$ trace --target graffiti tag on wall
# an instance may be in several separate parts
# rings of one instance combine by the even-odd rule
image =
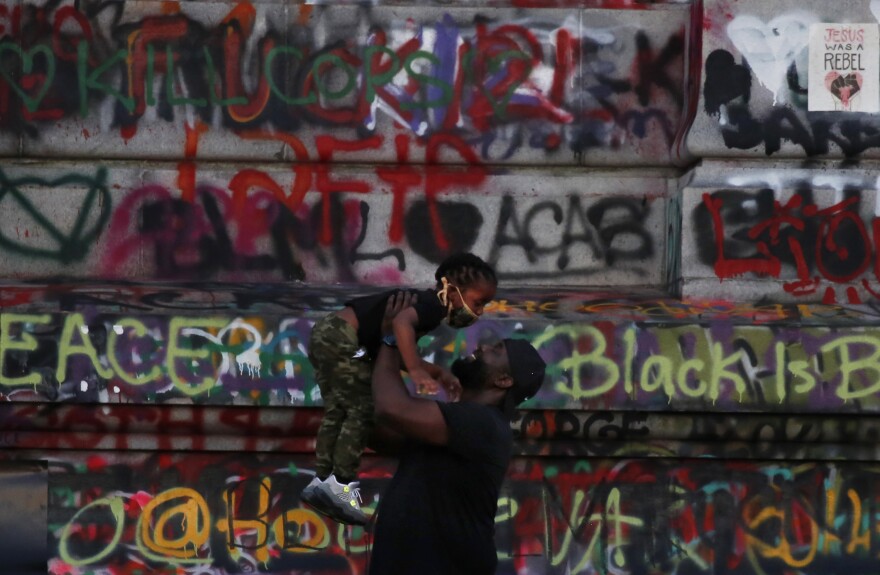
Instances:
[[[242,136],[257,129],[287,134],[315,131],[363,136],[400,131],[419,137],[456,134],[486,161],[503,162],[566,151],[560,159],[570,164],[596,151],[667,162],[681,116],[684,88],[684,11],[660,19],[642,11],[627,17],[627,24],[646,19],[634,29],[610,23],[583,30],[576,10],[527,17],[512,10],[430,12],[411,10],[405,14],[381,7],[263,6],[246,2],[204,6],[181,5],[170,11],[148,3],[95,2],[85,6],[0,5],[0,92],[0,128],[38,140],[44,128],[60,121],[82,126],[82,142],[104,142],[101,151],[119,157],[123,140],[165,155],[168,151],[137,134],[167,123],[181,137],[184,125],[199,123],[222,138]],[[394,154],[391,139],[380,156]],[[678,18],[678,28],[667,22]]]
[[[857,464],[765,464],[754,462],[596,460],[582,461],[545,459],[517,461],[508,475],[495,518],[499,565],[531,573],[684,573],[746,575],[753,573],[819,575],[845,564],[853,573],[868,573],[877,568],[876,531],[868,512],[877,505],[876,479],[867,467]],[[54,575],[121,572],[132,569],[185,569],[218,575],[246,572],[364,573],[371,548],[370,528],[345,528],[320,517],[297,501],[296,495],[309,480],[308,461],[278,458],[157,455],[143,459],[94,456],[84,461],[68,460],[56,462],[50,492],[50,540],[54,554],[48,569]],[[387,461],[370,459],[371,478],[362,482],[370,515],[390,473]],[[79,478],[88,477],[89,487],[81,485]]]
[[[880,395],[880,333],[873,327],[830,328],[735,325],[721,321],[706,325],[656,325],[602,320],[580,323],[486,319],[463,331],[442,330],[422,340],[422,353],[445,365],[486,339],[512,336],[529,338],[548,361],[549,382],[533,402],[535,406],[563,406],[596,410],[612,406],[654,410],[676,409],[725,410],[745,409],[876,412]],[[307,356],[308,335],[314,320],[295,318],[192,316],[99,316],[87,319],[84,314],[22,314],[5,312],[0,317],[0,384],[11,397],[111,403],[116,401],[165,402],[177,399],[222,404],[320,405],[320,397]]]

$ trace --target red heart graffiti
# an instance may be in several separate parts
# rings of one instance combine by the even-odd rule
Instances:
[[[860,91],[863,82],[862,75],[857,72],[850,73],[844,76],[832,71],[827,74],[825,78],[825,84],[827,89],[842,103],[844,107],[849,108],[851,99]]]

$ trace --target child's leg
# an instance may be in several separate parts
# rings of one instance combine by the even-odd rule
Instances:
[[[316,474],[319,479],[326,479],[333,471],[333,455],[338,436],[345,418],[345,412],[343,408],[336,400],[333,383],[335,379],[332,374],[335,370],[329,369],[318,370],[316,367],[316,375],[324,406],[324,412],[316,438]]]
[[[316,372],[316,377],[324,405],[324,413],[316,440],[316,474],[322,480],[334,472],[334,455],[338,439],[347,415],[344,404],[339,402],[340,382],[344,380],[363,363],[361,359],[352,359],[358,348],[356,332],[347,322],[333,315],[329,315],[315,324],[311,333],[309,345],[309,358]]]
[[[335,446],[333,457],[333,471],[339,483],[349,483],[356,480],[361,457],[374,426],[374,409],[371,384],[372,365],[365,360],[351,366],[354,370],[336,382],[336,400],[343,405],[346,415]]]

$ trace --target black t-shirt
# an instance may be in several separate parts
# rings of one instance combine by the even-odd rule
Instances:
[[[440,446],[412,443],[401,457],[396,473],[380,498],[370,568],[370,575],[489,575],[495,573],[497,558],[494,537],[494,524],[500,490],[510,459],[512,440],[510,424],[497,407],[466,402],[462,403],[438,403],[449,430],[449,445]]]
[[[356,298],[345,303],[354,310],[358,321],[358,329],[357,334],[360,344],[365,346],[371,358],[375,358],[381,343],[382,334],[381,327],[387,301],[397,290],[391,290],[377,294]],[[423,335],[438,327],[446,316],[447,310],[439,301],[435,290],[406,290],[412,293],[416,293],[417,298],[413,306],[418,316],[418,323],[415,328],[417,335]]]

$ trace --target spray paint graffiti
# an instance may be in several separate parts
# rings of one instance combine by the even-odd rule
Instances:
[[[512,174],[488,170],[459,139],[430,137],[429,154],[455,149],[470,165],[463,167],[399,164],[354,171],[317,164],[296,165],[294,171],[246,169],[196,178],[198,165],[143,173],[124,168],[97,171],[98,190],[84,195],[79,212],[58,211],[54,184],[22,167],[0,174],[10,190],[0,203],[12,202],[12,214],[0,224],[0,260],[10,276],[25,278],[53,273],[66,276],[114,279],[300,281],[316,284],[400,285],[406,283],[432,283],[436,265],[451,253],[466,251],[484,252],[502,279],[530,285],[565,279],[587,282],[663,283],[662,234],[666,212],[666,179],[635,175],[625,179],[596,176],[587,186],[570,174],[543,180],[541,197],[532,194],[534,173]],[[190,180],[192,193],[166,185],[167,180]],[[414,144],[408,137],[398,137],[403,161]],[[84,177],[75,173],[58,179],[69,186]],[[343,147],[352,142],[333,140],[326,145]],[[33,258],[42,260],[35,271]],[[16,189],[15,182],[28,183]]]
[[[876,479],[866,466],[855,463],[791,464],[732,461],[674,462],[669,460],[518,460],[509,473],[496,515],[496,540],[501,568],[526,573],[705,573],[710,574],[795,573],[802,575],[825,573],[833,565],[845,564],[854,572],[867,572],[876,567],[876,557],[870,551],[875,534],[867,512],[877,503]],[[206,573],[273,572],[364,573],[370,550],[371,530],[341,528],[299,505],[295,495],[308,480],[307,460],[264,456],[243,462],[222,456],[153,456],[68,458],[55,464],[50,492],[50,540],[54,553],[49,572],[58,575],[102,571],[114,574],[129,569],[199,568]],[[389,476],[388,461],[370,458],[370,477],[362,481],[371,511]]]
[[[422,340],[422,353],[443,365],[485,339],[512,336],[529,338],[548,360],[550,379],[532,405],[602,410],[611,406],[646,410],[693,409],[704,411],[736,411],[741,409],[875,412],[880,389],[875,377],[880,367],[880,335],[870,325],[845,328],[737,325],[722,321],[707,324],[657,325],[595,320],[584,323],[550,323],[536,320],[486,320],[464,331],[442,330]],[[159,402],[186,400],[217,404],[284,405],[320,405],[320,399],[305,349],[312,320],[297,318],[194,316],[149,317],[99,316],[87,319],[83,314],[21,314],[5,312],[0,318],[0,380],[7,395],[18,399],[39,398],[57,401],[114,403],[118,401]]]
[[[232,313],[279,315],[290,314],[307,319],[315,319],[330,311],[338,309],[353,296],[377,291],[383,288],[340,287],[331,291],[317,287],[246,283],[202,284],[163,282],[135,285],[92,281],[86,286],[76,283],[54,282],[48,285],[31,282],[26,285],[13,284],[0,287],[0,308],[14,312],[69,312],[147,315],[186,312],[225,315]],[[636,299],[599,291],[585,293],[534,288],[513,289],[502,286],[495,300],[485,310],[486,318],[505,319],[544,319],[551,321],[581,322],[587,318],[617,321],[647,321],[677,325],[693,323],[695,318],[707,322],[724,321],[733,324],[760,325],[777,322],[794,322],[806,326],[832,326],[839,327],[875,324],[880,318],[880,303],[873,299],[862,304],[784,303],[757,303],[712,299],[661,299],[646,297]]]
[[[106,170],[100,168],[94,177],[81,174],[70,174],[51,181],[35,176],[11,179],[0,169],[0,209],[4,212],[6,223],[0,230],[0,247],[30,258],[53,258],[64,264],[84,259],[92,244],[103,230],[110,216],[111,204],[106,182]],[[38,205],[30,200],[26,189],[30,187],[53,190],[63,188],[72,197],[78,187],[85,190],[81,205],[72,209],[75,219],[68,229],[60,229],[55,222],[41,213]],[[47,236],[50,247],[44,248],[32,247],[23,242],[21,236],[31,234]],[[19,220],[27,220],[32,224],[29,230]],[[16,231],[14,238],[8,230],[14,226]]]
[[[872,419],[830,414],[802,414],[710,413],[574,411],[566,409],[521,410],[512,423],[515,438],[514,453],[519,456],[590,457],[724,457],[738,459],[811,459],[817,453],[827,458],[860,460],[875,454],[880,425]],[[31,402],[1,402],[0,407],[0,445],[8,450],[153,451],[311,454],[322,413],[320,408],[273,409],[263,410],[254,407],[171,404],[145,405],[109,403],[96,410],[85,404],[42,404]]]
[[[845,188],[838,196],[840,200],[826,205],[811,188],[801,185],[791,195],[767,189],[755,191],[724,189],[702,194],[702,203],[693,213],[693,230],[700,260],[704,265],[712,266],[718,278],[725,279],[747,274],[789,279],[782,286],[786,293],[801,297],[824,292],[822,300],[829,304],[837,300],[834,286],[843,286],[849,303],[860,303],[863,292],[874,298],[878,296],[877,282],[880,278],[875,243],[879,230],[877,218],[872,214],[873,198],[868,206],[863,206],[863,191]]]
[[[776,11],[766,16],[756,2],[752,13],[747,6],[734,6],[728,2],[713,2],[707,5],[705,18],[706,42],[703,66],[703,116],[697,120],[699,133],[704,129],[713,133],[712,137],[694,133],[692,149],[698,154],[719,155],[724,148],[743,154],[758,152],[767,156],[800,157],[826,156],[851,158],[873,156],[880,145],[876,121],[870,114],[839,114],[807,110],[808,41],[809,25],[821,21],[835,21],[835,17],[818,10],[807,12],[801,9]]]
[[[583,29],[576,10],[527,16],[512,10],[452,10],[442,14],[377,7],[292,5],[289,9],[245,2],[199,9],[186,4],[164,11],[131,3],[95,2],[83,7],[64,5],[3,5],[3,38],[0,42],[0,81],[3,93],[0,126],[28,138],[39,139],[47,124],[58,121],[82,127],[82,141],[118,157],[120,140],[165,155],[161,147],[137,137],[169,123],[176,129],[200,124],[224,139],[258,129],[290,134],[313,130],[365,137],[398,129],[419,138],[457,134],[485,160],[505,163],[548,154],[567,162],[639,157],[669,162],[671,144],[680,128],[683,101],[686,10],[669,11],[664,19],[644,10],[626,17],[627,26],[610,23]],[[394,152],[390,140],[381,155],[387,160]],[[377,157],[361,154],[359,160]]]

